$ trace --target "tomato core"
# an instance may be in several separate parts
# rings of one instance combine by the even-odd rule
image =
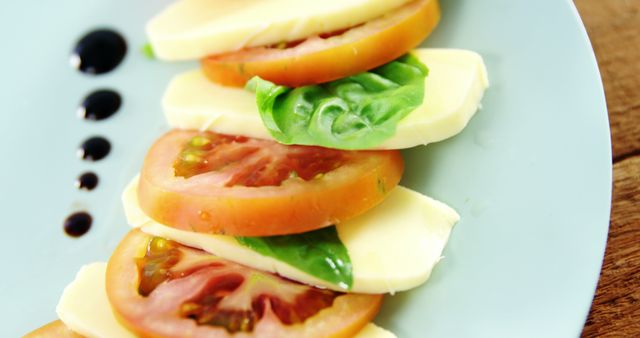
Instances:
[[[174,277],[170,269],[174,267],[179,262],[181,255],[175,243],[158,237],[153,237],[149,242],[145,256],[136,260],[137,265],[140,273],[141,279],[138,291],[140,295],[147,296],[161,283]]]

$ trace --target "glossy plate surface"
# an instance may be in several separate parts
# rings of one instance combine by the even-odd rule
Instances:
[[[602,260],[609,219],[611,181],[610,142],[605,102],[597,66],[587,37],[571,1],[443,0],[443,20],[425,46],[472,49],[484,55],[492,85],[483,100],[483,108],[461,135],[438,144],[405,151],[407,168],[404,184],[443,201],[457,209],[463,219],[455,228],[444,256],[427,285],[413,291],[388,297],[377,322],[402,337],[574,337],[579,334],[589,309]],[[0,79],[0,155],[0,203],[4,241],[0,247],[4,274],[0,281],[3,300],[0,307],[4,336],[16,337],[55,318],[55,305],[61,292],[82,264],[97,260],[105,260],[127,229],[120,203],[120,191],[140,167],[144,153],[153,140],[167,128],[160,109],[160,97],[171,76],[196,64],[168,64],[146,59],[140,50],[146,41],[143,28],[146,21],[169,1],[62,0],[58,1],[4,1],[0,6],[0,28],[2,75]],[[129,50],[124,62],[113,72],[99,76],[85,76],[68,66],[70,52],[77,39],[90,30],[103,27],[113,28],[126,36]],[[77,119],[76,108],[87,94],[98,88],[113,88],[123,96],[122,110],[108,120],[96,122]],[[98,134],[112,141],[112,150],[105,160],[92,163],[79,160],[75,151],[84,139]],[[87,209],[94,217],[94,225],[87,235],[74,240],[63,233],[62,222],[69,213]],[[89,169],[101,176],[99,186],[89,193],[74,188],[75,178]]]

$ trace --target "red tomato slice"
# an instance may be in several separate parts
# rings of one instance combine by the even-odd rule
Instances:
[[[60,320],[56,320],[45,325],[25,335],[23,338],[82,338],[84,337],[72,331]]]
[[[174,130],[161,137],[149,150],[140,177],[138,194],[141,208],[153,219],[168,226],[191,231],[244,236],[265,236],[305,232],[340,222],[360,214],[381,202],[389,191],[399,183],[403,169],[403,162],[399,151],[343,151],[316,147],[283,145],[273,141],[221,135],[209,132]]]
[[[359,73],[387,63],[399,57],[418,45],[428,36],[438,23],[440,16],[440,8],[437,0],[416,0],[380,18],[347,30],[309,38],[303,41],[282,46],[257,47],[208,57],[202,60],[203,71],[211,81],[230,86],[242,86],[251,78],[256,75],[278,84],[294,87],[325,82]]]
[[[132,230],[119,245],[108,263],[106,286],[109,300],[120,322],[133,332],[145,337],[275,337],[279,338],[296,337],[351,337],[372,319],[378,311],[382,300],[382,295],[343,294],[324,289],[318,289],[245,267],[171,241],[147,235],[137,230]]]

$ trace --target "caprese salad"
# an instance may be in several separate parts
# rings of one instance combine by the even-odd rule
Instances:
[[[440,17],[437,0],[335,0],[321,1],[281,0],[180,0],[171,5],[149,22],[147,32],[157,58],[165,60],[201,59],[201,68],[174,77],[163,96],[163,106],[170,129],[150,147],[140,172],[123,191],[122,200],[127,221],[132,228],[106,263],[86,264],[63,293],[56,310],[60,319],[26,335],[32,337],[392,337],[393,333],[372,324],[386,294],[413,289],[426,281],[441,255],[458,215],[452,208],[399,184],[405,164],[398,149],[420,146],[450,137],[462,130],[478,108],[488,81],[482,57],[468,50],[414,49],[432,32]]]

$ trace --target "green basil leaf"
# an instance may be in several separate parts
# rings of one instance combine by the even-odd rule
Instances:
[[[340,240],[335,227],[333,226],[300,234],[264,237],[235,237],[239,243],[263,255],[275,258],[311,275],[334,284],[346,290],[350,289],[353,283],[352,268],[351,262],[346,248]]]
[[[395,134],[397,123],[422,103],[424,98],[424,82],[429,70],[414,55],[408,54],[400,58],[375,69],[338,80],[318,85],[306,86],[292,89],[255,77],[248,82],[247,89],[255,92],[257,105],[263,122],[273,137],[282,144],[315,145],[340,149],[369,149],[378,145]]]
[[[144,56],[151,60],[155,59],[155,54],[152,46],[150,43],[146,43],[141,47],[141,51]]]

